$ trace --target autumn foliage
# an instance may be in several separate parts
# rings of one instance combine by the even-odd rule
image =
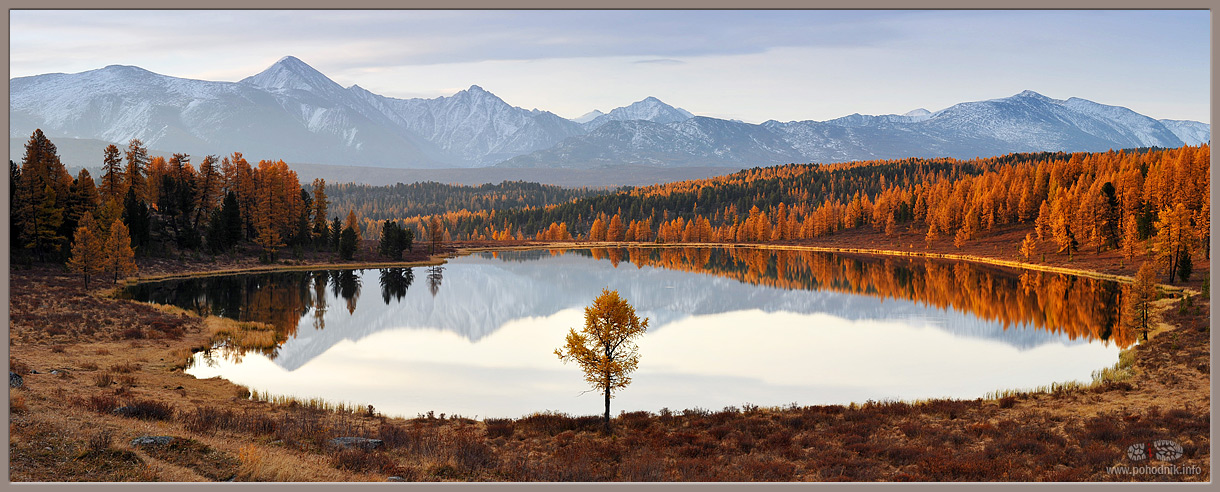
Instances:
[[[1089,153],[1050,153],[1016,154],[965,161],[945,158],[888,160],[830,164],[795,164],[746,170],[726,176],[643,187],[537,207],[506,210],[469,209],[404,218],[409,223],[425,223],[435,217],[442,220],[455,239],[485,240],[604,241],[683,243],[759,243],[814,240],[849,229],[870,228],[884,235],[919,231],[929,242],[948,237],[958,248],[1003,228],[1028,227],[1031,235],[1013,248],[1032,260],[1035,252],[1067,256],[1118,249],[1130,260],[1143,259],[1149,250],[1170,276],[1186,258],[1208,254],[1210,146],[1204,145],[1170,149],[1144,149]]]
[[[593,305],[585,308],[585,325],[581,330],[571,329],[562,348],[555,350],[555,354],[564,362],[573,361],[579,364],[585,375],[586,381],[596,390],[603,392],[605,404],[604,422],[608,429],[610,421],[610,400],[613,392],[626,387],[631,381],[630,375],[637,367],[639,360],[638,350],[634,340],[644,334],[648,326],[648,318],[641,320],[627,301],[619,296],[618,291],[604,290],[594,301]]]

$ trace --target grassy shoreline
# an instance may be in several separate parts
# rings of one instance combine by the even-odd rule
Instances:
[[[179,360],[212,343],[218,331],[199,317],[143,304],[85,294],[74,277],[46,268],[14,272],[9,365],[40,372],[26,375],[24,388],[10,390],[10,481],[144,480],[201,480],[380,481],[391,475],[419,481],[548,480],[704,481],[1035,480],[1209,480],[1209,303],[1197,299],[1195,307],[1175,314],[1176,299],[1158,300],[1158,327],[1145,343],[1130,347],[1125,377],[1044,392],[998,390],[995,399],[890,402],[802,407],[619,414],[612,437],[602,434],[596,417],[537,414],[514,419],[396,418],[346,407],[329,409],[290,399],[251,400],[247,389],[218,378],[199,380],[182,372]],[[1202,466],[1202,474],[1167,477],[1107,474],[1107,466],[1140,465],[1124,458],[1127,441],[1138,438],[1175,439],[1187,453],[1176,465]],[[495,248],[470,246],[422,260],[398,263],[320,263],[157,273],[134,281],[281,270],[430,265],[456,255],[488,250],[589,248],[595,243],[539,243]],[[750,244],[745,247],[917,256],[972,261],[970,255],[831,246]],[[336,450],[326,442],[337,433],[382,439],[384,446],[376,451]],[[128,445],[135,436],[147,434],[177,436],[180,446],[163,449]],[[165,419],[132,417],[112,413],[119,406],[170,410]],[[1014,265],[1010,259],[979,257],[983,263],[1064,273],[1073,269],[1048,265]],[[703,247],[720,245],[605,243],[617,247]],[[79,315],[97,329],[70,324]],[[1119,273],[1093,272],[1114,281],[1125,277]],[[48,334],[47,326],[61,327],[64,333]]]

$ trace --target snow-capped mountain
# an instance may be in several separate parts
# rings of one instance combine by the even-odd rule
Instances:
[[[138,137],[151,149],[197,155],[242,152],[249,159],[282,159],[290,162],[406,168],[469,167],[483,166],[584,168],[625,165],[749,167],[797,162],[829,162],[863,159],[946,156],[964,158],[1030,151],[1090,151],[1149,146],[1173,147],[1210,141],[1210,125],[1192,121],[1156,120],[1127,109],[1075,98],[1058,101],[1028,90],[1008,98],[962,103],[932,113],[922,108],[900,115],[851,115],[826,121],[770,121],[757,125],[694,115],[652,97],[603,113],[596,110],[572,121],[543,110],[517,108],[477,85],[448,97],[400,99],[378,95],[355,85],[344,88],[299,59],[289,56],[239,82],[213,82],[164,76],[136,67],[115,65],[75,74],[48,74],[10,79],[10,154],[38,127],[53,140],[70,142],[63,149],[83,149],[73,142],[113,142],[121,146]],[[65,153],[60,155],[69,166],[100,166],[101,150]]]
[[[11,80],[11,138],[26,138],[37,127],[52,138],[61,137],[104,140],[122,145],[132,138],[140,138],[148,147],[199,154],[241,151],[249,158],[281,159],[298,162],[416,168],[485,166],[524,153],[549,147],[567,137],[584,133],[580,125],[549,112],[516,108],[477,86],[448,97],[429,99],[396,99],[375,94],[355,85],[346,89],[295,57],[287,56],[261,72],[235,83],[200,81],[163,76],[134,67],[113,66],[78,74],[48,74]],[[87,166],[94,162],[68,163]]]
[[[642,100],[623,107],[616,108],[605,114],[596,117],[583,124],[586,130],[592,131],[611,121],[628,121],[641,120],[664,124],[686,121],[695,115],[683,109],[671,106],[654,97],[650,96]]]
[[[253,159],[283,159],[292,161],[375,165],[387,167],[452,167],[455,161],[419,136],[390,126],[388,118],[361,110],[343,88],[294,57],[285,57],[263,72],[236,83],[200,81],[163,76],[136,67],[112,66],[76,74],[51,74],[13,79],[10,84],[10,138],[26,138],[37,127],[53,139],[59,137],[98,139],[123,145],[132,138],[139,138],[149,147],[196,154],[227,154],[236,150]],[[90,165],[94,162],[69,163],[73,165]],[[100,164],[101,148],[95,157]]]
[[[1191,145],[1197,145],[1210,142],[1210,125],[1195,121],[1185,120],[1179,120],[1161,119],[1160,122],[1164,125],[1186,144]]]
[[[610,121],[584,136],[570,138],[551,148],[510,159],[498,165],[502,167],[563,167],[584,168],[613,166],[628,163],[655,166],[714,166],[737,165],[750,162],[785,163],[800,161],[800,154],[777,135],[759,126],[706,117],[695,117],[681,122],[662,124],[644,120]]]
[[[852,115],[825,121],[766,122],[756,125],[701,117],[662,125],[603,126],[585,136],[570,138],[556,147],[507,160],[501,167],[579,167],[627,164],[680,166],[713,164],[772,165],[793,162],[830,162],[911,157],[935,157],[976,158],[1016,152],[1058,151],[1105,151],[1111,149],[1146,147],[1173,147],[1210,141],[1210,126],[1199,122],[1158,121],[1123,107],[1105,105],[1078,98],[1056,100],[1028,90],[1007,98],[961,103],[936,112],[919,109],[903,115]],[[705,132],[698,129],[713,127],[719,131]]]
[[[377,107],[388,116],[401,122],[404,127],[422,136],[463,161],[480,166],[490,165],[521,154],[550,147],[567,137],[584,133],[578,124],[549,112],[514,107],[476,84],[451,96],[428,99],[398,99],[380,96],[356,87],[367,99],[374,99],[381,103]]]
[[[605,114],[599,110],[595,109],[583,115],[571,120],[577,123],[586,123],[596,118]]]

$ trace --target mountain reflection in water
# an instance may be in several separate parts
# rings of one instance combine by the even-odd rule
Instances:
[[[641,344],[641,371],[670,369],[651,383],[693,384],[687,379],[717,377],[720,397],[739,405],[758,393],[759,379],[769,388],[792,386],[788,401],[806,402],[811,378],[793,359],[818,357],[823,365],[835,361],[851,365],[853,375],[816,383],[838,387],[835,398],[971,396],[948,377],[928,396],[884,365],[905,361],[918,367],[941,364],[937,359],[956,359],[954,373],[973,373],[981,350],[1002,350],[1040,359],[1049,351],[1088,350],[1090,355],[1061,363],[1029,361],[1030,365],[1080,364],[1071,375],[1048,367],[1012,369],[1044,380],[1006,383],[992,374],[971,386],[975,392],[1088,377],[1088,372],[1114,363],[1118,350],[1136,340],[1117,323],[1119,284],[1089,278],[926,259],[857,257],[815,252],[730,248],[624,248],[480,253],[450,260],[444,267],[285,272],[190,279],[138,285],[126,290],[132,298],[176,305],[200,313],[273,324],[288,340],[278,347],[247,354],[237,347],[193,371],[209,371],[244,365],[247,372],[299,372],[327,357],[343,359],[349,368],[361,365],[379,351],[394,350],[413,361],[413,369],[395,368],[395,376],[412,388],[433,380],[472,389],[484,386],[472,367],[492,365],[501,377],[514,373],[536,385],[562,384],[582,391],[577,369],[560,365],[549,352],[560,344],[567,328],[581,324],[581,310],[605,287],[617,290],[652,322]],[[890,359],[884,364],[839,357],[871,353]],[[887,353],[883,346],[905,339],[910,354]],[[756,366],[790,365],[789,369],[763,375]],[[359,296],[367,288],[380,289],[380,303]],[[510,391],[492,386],[477,391],[493,393],[527,391],[517,385]],[[643,375],[621,397],[629,399]],[[671,385],[669,397],[685,392]],[[805,371],[825,371],[815,363]],[[356,392],[353,401],[370,401]],[[471,402],[459,399],[452,410]],[[438,402],[429,408],[449,409]]]

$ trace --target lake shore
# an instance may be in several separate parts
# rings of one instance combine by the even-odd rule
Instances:
[[[946,480],[1209,481],[1209,301],[1192,294],[1193,305],[1179,310],[1179,299],[1158,300],[1157,329],[1128,355],[1130,375],[1089,387],[1061,387],[1049,392],[1016,393],[993,400],[944,400],[782,408],[743,408],[715,411],[633,412],[616,417],[614,436],[602,435],[598,418],[546,414],[482,421],[433,415],[410,419],[389,418],[371,409],[328,409],[319,403],[246,399],[243,388],[218,378],[199,380],[181,371],[193,351],[213,343],[213,323],[179,311],[107,297],[108,285],[85,292],[79,280],[54,267],[15,268],[10,276],[10,368],[25,369],[22,388],[10,391],[10,481],[161,480],[383,481],[392,476],[421,481],[451,480],[796,481]],[[870,237],[869,248],[852,247],[848,235],[815,244],[739,245],[747,247],[850,251],[855,254],[903,254],[978,261],[1017,268],[1015,253],[986,255],[990,241],[958,250],[913,242],[915,232],[884,240]],[[163,261],[141,266],[148,279],[287,269],[386,267],[369,256],[339,265],[320,256],[268,267],[244,258],[220,263]],[[1147,465],[1127,459],[1125,449],[1134,442],[1169,439],[1183,447],[1184,456],[1170,464],[1201,472],[1181,475],[1127,475],[1112,473],[1111,467]],[[1117,256],[1062,258],[1053,255],[1037,269],[1082,271],[1120,281],[1131,273]],[[327,440],[340,435],[382,439],[383,447],[374,451],[333,449]],[[132,446],[132,439],[145,435],[173,435],[178,445]],[[591,243],[505,245],[496,249],[584,248]],[[1194,293],[1208,265],[1201,260],[1194,282],[1183,285]],[[417,258],[394,266],[435,264],[441,257]],[[480,250],[479,244],[464,244],[450,255]]]

